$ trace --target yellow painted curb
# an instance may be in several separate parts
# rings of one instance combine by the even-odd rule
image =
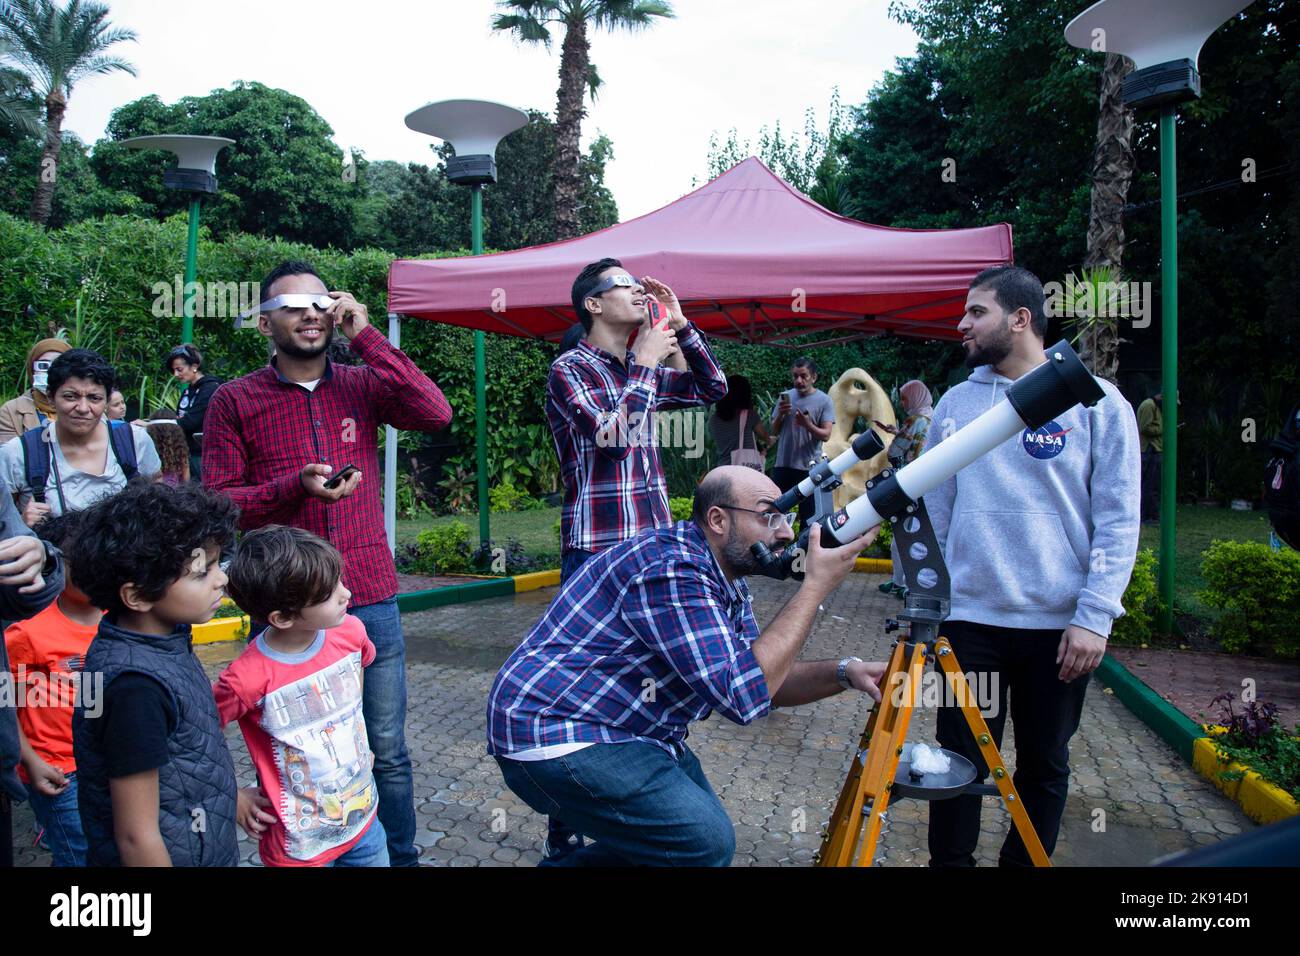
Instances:
[[[519,593],[547,587],[558,586],[560,582],[560,572],[557,568],[552,570],[536,572],[514,576],[515,592]]]
[[[888,558],[868,558],[860,557],[856,559],[854,571],[858,572],[892,574],[893,568],[892,560]]]
[[[1237,762],[1220,761],[1214,740],[1210,737],[1196,739],[1193,744],[1193,767],[1217,788],[1240,805],[1243,811],[1253,820],[1261,824],[1269,824],[1300,814],[1300,806],[1290,794],[1265,780],[1256,772]],[[1244,778],[1239,780],[1224,780],[1219,773],[1226,770],[1245,772]],[[1207,731],[1216,736],[1223,732],[1223,728],[1211,727]]]
[[[237,617],[216,618],[205,623],[192,626],[192,644],[207,644],[235,640],[243,636],[251,624],[248,615]]]

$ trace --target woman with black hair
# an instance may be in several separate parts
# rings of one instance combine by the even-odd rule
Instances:
[[[177,420],[185,434],[189,448],[189,476],[196,482],[201,481],[200,455],[204,420],[211,397],[223,382],[220,378],[202,372],[203,357],[197,348],[190,344],[183,344],[173,349],[166,359],[166,371],[186,386],[179,402]]]
[[[727,395],[715,404],[707,424],[718,452],[717,465],[743,464],[763,472],[763,459],[771,442],[767,429],[754,408],[751,383],[744,375],[727,376]],[[739,451],[742,455],[732,455]]]

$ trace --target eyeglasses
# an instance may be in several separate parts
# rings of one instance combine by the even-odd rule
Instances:
[[[582,298],[595,297],[616,287],[634,287],[638,284],[630,275],[622,274],[608,277],[600,281],[585,293]]]
[[[787,529],[791,529],[796,516],[795,513],[783,513],[775,511],[762,511],[723,504],[718,506],[726,509],[746,512],[759,515],[767,519],[768,529],[773,531],[777,530],[779,524],[784,524]]]

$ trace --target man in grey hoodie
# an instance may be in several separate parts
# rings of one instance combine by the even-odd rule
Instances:
[[[964,673],[990,674],[975,686],[995,688],[992,701],[981,701],[990,730],[1000,746],[1009,702],[1016,735],[1016,788],[1048,855],[1054,850],[1069,787],[1069,740],[1078,728],[1089,675],[1102,660],[1113,620],[1124,613],[1121,601],[1132,571],[1138,543],[1140,474],[1137,425],[1132,409],[1112,383],[1100,381],[1106,397],[1091,408],[1077,406],[1036,430],[1026,429],[959,472],[924,498],[951,576],[952,592],[950,617],[943,627]],[[1044,362],[1045,294],[1039,278],[1019,267],[995,267],[981,272],[970,285],[960,331],[971,377],[948,391],[936,407],[926,446],[930,449],[1004,399],[1011,383]],[[932,866],[972,866],[980,829],[980,797],[967,795],[930,804],[929,846]],[[937,718],[939,744],[972,760],[983,779],[989,773],[958,707],[944,706]],[[1001,848],[999,865],[1030,865],[1028,854],[1014,827]]]

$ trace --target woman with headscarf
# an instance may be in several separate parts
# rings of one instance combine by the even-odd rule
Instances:
[[[888,452],[891,467],[896,470],[916,459],[922,451],[934,411],[931,392],[920,380],[910,380],[898,390],[905,417],[901,426],[886,429],[895,435]],[[891,555],[893,562],[893,580],[879,586],[882,592],[904,594],[906,590],[905,581],[896,544],[891,542]]]
[[[61,354],[71,349],[69,343],[61,339],[47,338],[39,341],[30,349],[27,358],[27,372],[31,385],[26,392],[0,406],[0,445],[30,429],[41,426],[56,415],[53,405],[46,393],[49,364]]]

